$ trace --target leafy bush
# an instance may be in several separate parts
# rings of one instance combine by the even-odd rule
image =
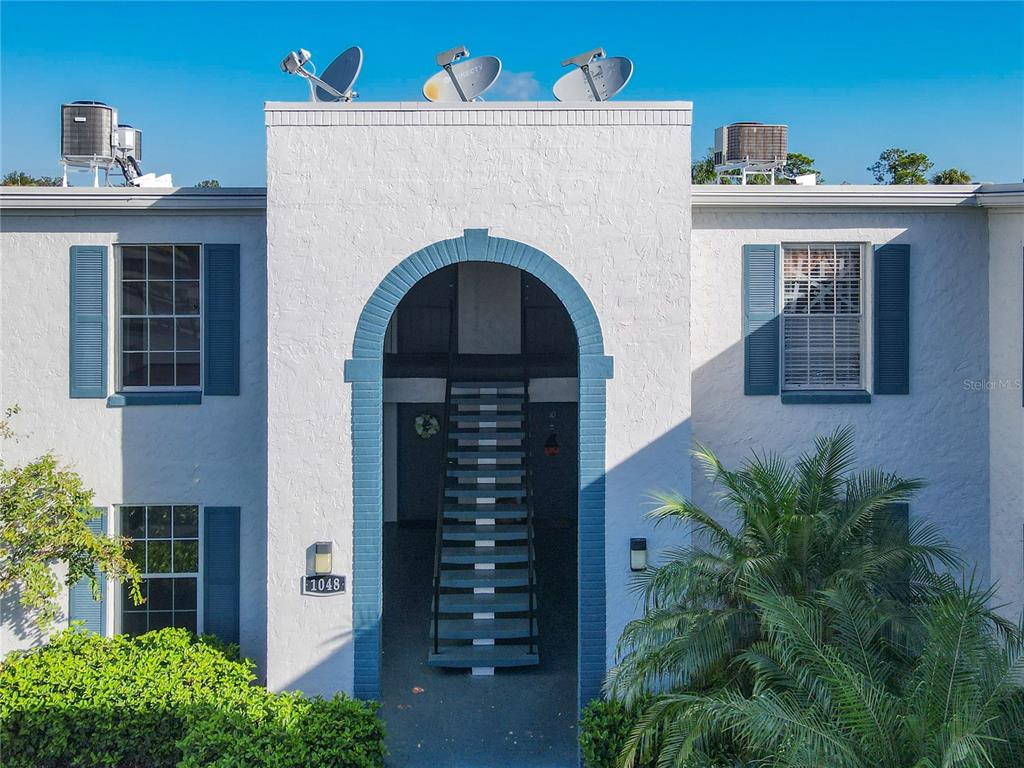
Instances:
[[[301,694],[272,694],[255,685],[252,662],[233,658],[236,649],[207,638],[194,639],[185,629],[167,629],[133,638],[120,636],[109,639],[72,629],[55,636],[49,645],[29,651],[11,653],[0,665],[0,744],[5,768],[72,768],[94,766],[117,768],[169,768],[176,765],[257,766],[344,766],[354,768],[373,768],[383,764],[383,729],[373,706],[338,696],[331,700],[302,698]]]
[[[579,740],[585,768],[615,768],[618,764],[618,757],[626,744],[630,732],[636,723],[637,717],[633,710],[628,709],[622,704],[613,700],[597,699],[590,702],[584,709],[579,731]]]
[[[381,765],[384,751],[382,722],[374,715],[375,707],[341,696],[328,700],[303,698],[300,693],[254,697],[243,712],[213,707],[196,720],[179,744],[184,757],[178,768],[233,768],[237,766],[285,766],[298,768],[308,766],[367,768]]]
[[[1024,766],[1024,640],[1021,629],[1001,620],[991,609],[993,594],[960,585],[947,573],[961,570],[962,558],[932,525],[891,515],[892,505],[908,501],[923,483],[875,470],[857,471],[851,430],[837,430],[792,464],[773,454],[756,455],[736,470],[727,469],[713,453],[702,448],[696,453],[738,519],[726,528],[688,499],[665,496],[653,517],[692,526],[692,543],[669,551],[667,561],[639,575],[636,586],[644,597],[644,615],[628,624],[619,641],[620,660],[605,682],[609,695],[638,713],[615,765],[635,766],[643,758],[674,766],[876,766],[888,768],[947,765]]]

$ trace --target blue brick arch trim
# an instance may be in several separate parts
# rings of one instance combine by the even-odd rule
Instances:
[[[415,283],[433,271],[462,261],[485,261],[505,264],[524,270],[544,282],[559,297],[571,317],[577,333],[579,360],[579,452],[578,591],[579,613],[578,640],[578,677],[580,706],[600,695],[606,660],[605,501],[605,454],[606,380],[612,377],[612,359],[604,355],[604,342],[597,314],[583,289],[566,269],[538,249],[517,241],[490,236],[486,229],[467,229],[461,237],[440,241],[413,253],[389,272],[368,300],[357,323],[352,358],[345,363],[345,379],[352,384],[352,419],[354,554],[353,559],[354,695],[366,699],[380,696],[380,630],[382,603],[382,397],[383,343],[389,320],[402,298]]]

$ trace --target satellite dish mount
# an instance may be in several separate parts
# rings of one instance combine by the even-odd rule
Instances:
[[[435,59],[437,64],[443,68],[448,75],[461,100],[465,102],[471,101],[467,97],[460,83],[453,70],[452,65],[457,61],[468,56],[470,51],[464,46],[460,46],[447,50],[436,55]]]
[[[621,92],[632,76],[633,65],[630,59],[618,56],[606,57],[605,49],[598,47],[569,58],[561,62],[563,68],[574,64],[575,68],[561,76],[552,89],[556,99],[563,102],[603,102],[611,99]]]
[[[501,61],[494,56],[483,56],[472,59],[467,58],[469,53],[465,46],[459,46],[439,53],[435,57],[435,62],[443,71],[434,73],[424,84],[423,93],[427,100],[433,102],[467,102],[480,101],[483,93],[494,84],[501,71]]]
[[[356,45],[342,52],[325,70],[322,77],[316,75],[316,68],[311,59],[311,53],[304,49],[291,52],[282,60],[280,67],[283,72],[304,78],[310,87],[310,100],[316,102],[351,101],[359,95],[352,89],[361,69],[363,57],[362,50]],[[307,63],[312,71],[305,68]]]
[[[593,95],[595,101],[601,101],[602,99],[598,89],[590,72],[590,66],[595,59],[604,58],[606,55],[605,49],[599,47],[564,60],[561,64],[564,67],[571,65],[577,65],[582,71],[585,79]]]

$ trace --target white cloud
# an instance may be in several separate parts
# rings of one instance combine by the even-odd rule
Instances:
[[[496,83],[485,93],[484,98],[492,100],[529,100],[537,98],[541,91],[541,86],[533,72],[520,72],[502,71]]]

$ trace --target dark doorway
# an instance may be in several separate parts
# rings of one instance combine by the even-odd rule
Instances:
[[[572,321],[556,296],[541,282],[510,266],[490,265],[488,270],[464,270],[455,265],[431,274],[411,288],[395,311],[384,348],[385,407],[394,408],[394,422],[384,436],[385,455],[393,455],[392,493],[395,509],[384,515],[381,709],[388,729],[389,766],[568,766],[577,764],[577,515],[579,486],[577,344]],[[440,552],[438,531],[439,490],[450,490],[451,446],[477,447],[472,440],[445,443],[441,434],[426,436],[416,428],[417,418],[431,415],[442,423],[451,388],[445,388],[449,369],[453,382],[526,382],[521,431],[531,484],[536,636],[539,664],[495,670],[493,676],[431,665],[435,562]],[[449,328],[461,337],[450,341]],[[462,622],[478,617],[468,612]]]

